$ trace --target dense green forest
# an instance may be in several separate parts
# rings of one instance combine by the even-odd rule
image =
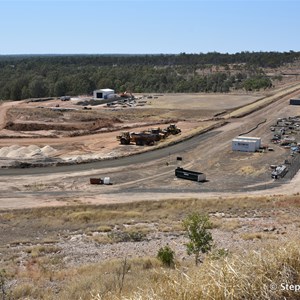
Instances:
[[[91,94],[94,89],[101,88],[112,88],[119,92],[131,90],[133,93],[146,92],[228,92],[235,89],[256,90],[272,87],[272,80],[264,74],[263,68],[276,68],[286,63],[292,63],[300,58],[300,52],[244,52],[233,54],[223,54],[215,52],[204,54],[189,54],[131,55],[19,55],[12,56],[8,55],[0,55],[0,99],[5,100],[10,99],[14,100],[54,96]]]

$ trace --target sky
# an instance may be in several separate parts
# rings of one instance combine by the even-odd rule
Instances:
[[[300,0],[181,0],[63,0],[8,0],[0,0],[0,54],[152,54],[205,53],[209,52],[234,53],[244,51],[300,51]]]

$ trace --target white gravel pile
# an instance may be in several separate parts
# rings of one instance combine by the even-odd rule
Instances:
[[[56,153],[55,149],[48,145],[45,146],[41,148],[39,146],[35,145],[31,145],[26,147],[24,146],[12,145],[12,146],[0,148],[0,157],[3,158],[25,158],[44,157],[48,157],[52,156]]]
[[[96,160],[109,158],[117,156],[110,153],[106,154],[100,153],[94,153],[92,154],[88,154],[78,155],[68,156],[62,157],[63,160],[67,162],[74,163],[79,163]]]

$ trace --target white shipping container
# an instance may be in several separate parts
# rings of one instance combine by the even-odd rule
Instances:
[[[232,142],[232,150],[235,151],[250,152],[254,152],[258,149],[257,146],[257,142],[252,140],[248,140],[234,139]]]
[[[240,136],[235,139],[246,140],[254,141],[256,142],[256,146],[257,148],[255,149],[259,149],[261,146],[261,138],[255,137]]]

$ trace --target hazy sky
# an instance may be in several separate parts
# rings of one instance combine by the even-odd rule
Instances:
[[[92,54],[115,53],[141,54],[150,53],[203,53],[215,51],[233,53],[243,51],[300,51],[300,0],[237,0],[233,1],[223,0],[198,1],[194,0],[137,0],[133,1],[121,0],[64,0],[37,0],[33,1],[21,0],[0,0],[0,25],[1,31],[0,54],[21,54],[88,53]]]

